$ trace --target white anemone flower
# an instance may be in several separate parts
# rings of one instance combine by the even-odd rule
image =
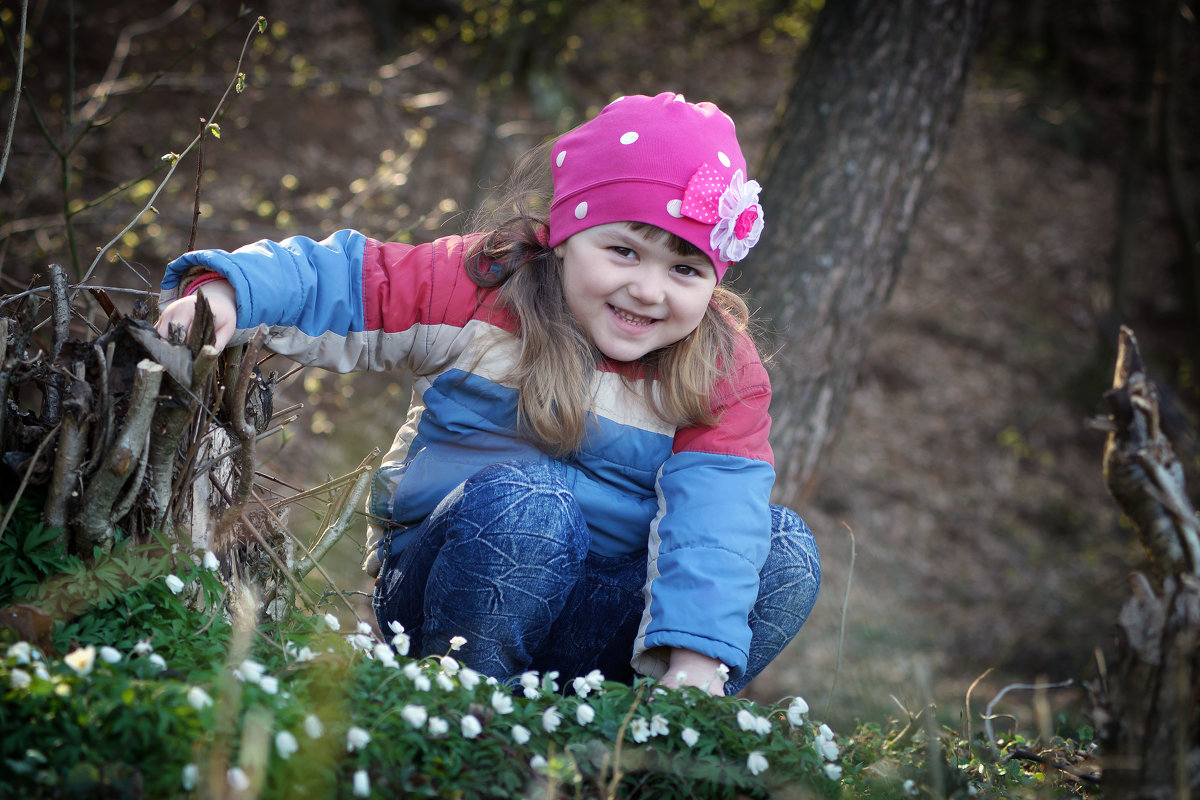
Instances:
[[[373,654],[376,659],[385,666],[391,668],[398,668],[399,664],[391,647],[384,643],[376,643],[373,648]]]
[[[439,662],[443,670],[448,674],[452,676],[456,675],[460,669],[460,665],[458,661],[452,657],[447,655],[442,657]]]
[[[401,717],[413,727],[419,729],[424,726],[428,718],[428,714],[426,710],[423,706],[414,704],[406,704],[401,711]]]
[[[463,737],[467,739],[474,739],[482,733],[482,725],[474,715],[468,714],[463,717],[461,721],[461,729]]]
[[[105,662],[109,664],[114,664],[120,662],[122,655],[118,649],[106,645],[99,648],[98,653],[99,657]]]
[[[63,658],[64,662],[74,671],[81,676],[86,676],[91,672],[94,665],[96,654],[96,648],[89,644],[88,646],[76,649]]]
[[[356,650],[363,651],[369,654],[373,648],[374,642],[373,638],[367,634],[355,633],[346,637],[345,641],[352,649]]]
[[[650,726],[647,720],[641,717],[636,717],[630,724],[628,729],[632,740],[637,743],[643,743],[650,738]]]
[[[347,731],[346,742],[347,740],[347,752],[351,752],[364,748],[371,740],[371,734],[366,730],[357,726],[350,726]]]
[[[148,638],[139,641],[135,644],[133,650],[136,655],[146,655],[152,652],[153,648]]]
[[[249,777],[243,769],[239,767],[234,767],[227,771],[227,779],[229,787],[236,791],[243,792],[249,789],[251,785],[251,781]]]
[[[357,797],[370,797],[370,781],[368,771],[361,769],[354,772],[352,785],[353,787],[353,795]]]
[[[251,659],[244,659],[233,674],[239,681],[256,684],[260,682],[265,673],[265,666]]]
[[[219,561],[215,553],[210,550],[206,550],[203,557],[203,566],[207,569],[214,571],[218,570],[220,566]]]
[[[450,692],[455,690],[456,686],[452,679],[444,671],[440,671],[436,674],[435,679],[439,686],[443,691]]]
[[[790,724],[794,726],[798,726],[802,724],[805,716],[809,711],[809,707],[805,700],[798,696],[793,699],[786,712],[786,716]]]
[[[198,766],[192,762],[184,766],[181,772],[181,785],[184,790],[190,792],[196,788],[198,781]]]
[[[161,670],[167,670],[167,664],[164,657],[156,653],[153,653],[148,656],[148,661],[156,666]]]
[[[543,712],[541,720],[543,728],[549,733],[553,732],[560,726],[562,719],[562,715],[558,710],[556,706],[550,706]]]
[[[306,735],[311,739],[318,739],[322,737],[324,733],[324,726],[319,717],[313,714],[308,714],[304,720],[303,725]]]
[[[547,770],[549,765],[547,759],[538,753],[531,758],[529,764],[532,769],[538,772],[543,772]]]
[[[19,641],[9,646],[6,652],[7,657],[14,660],[18,664],[24,665],[30,663],[32,658],[32,648],[29,642],[23,641]]]
[[[455,636],[450,639],[450,648],[452,651],[456,651],[462,648],[468,642],[463,636]]]
[[[694,747],[699,740],[699,733],[694,729],[686,726],[681,733],[681,738],[689,748]]]
[[[373,627],[368,623],[361,620],[357,622],[356,629],[359,634],[367,636],[373,636]]]
[[[824,771],[827,777],[831,780],[837,781],[841,779],[842,775],[842,767],[834,764],[826,764],[824,767]]]
[[[769,762],[759,751],[753,751],[748,756],[746,764],[751,774],[756,776],[765,771],[769,768]]]
[[[326,624],[331,630],[336,631],[340,630],[340,622],[336,616],[331,613],[326,613],[323,618]]]
[[[275,695],[278,691],[278,679],[269,675],[264,675],[258,682],[259,687],[266,693],[270,695]]]
[[[442,718],[437,716],[431,716],[428,720],[427,728],[431,736],[440,736],[444,735],[448,732],[450,727],[449,722]]]
[[[472,691],[482,680],[482,676],[477,672],[467,667],[462,667],[458,674],[459,681],[463,689],[467,691]]]
[[[575,715],[577,723],[582,726],[586,725],[593,721],[595,717],[595,709],[587,703],[581,703],[576,709]]]
[[[284,730],[278,732],[274,739],[276,751],[282,759],[286,760],[298,750],[299,745],[295,736],[288,731]]]
[[[527,699],[536,699],[540,694],[539,689],[540,681],[537,672],[526,672],[519,676],[518,680],[524,691],[524,694]]]
[[[31,675],[27,672],[21,669],[13,667],[10,672],[10,681],[12,688],[17,690],[24,689],[30,686],[32,681]]]
[[[524,745],[530,740],[531,736],[530,730],[524,726],[516,723],[512,728],[511,733],[514,742],[519,745]]]
[[[514,709],[514,703],[512,697],[501,691],[497,690],[492,692],[491,701],[491,706],[499,715],[506,715],[511,713]]]
[[[200,711],[213,705],[213,701],[210,695],[202,688],[198,686],[192,686],[187,693],[187,698],[188,702],[195,710]]]
[[[660,714],[654,714],[650,721],[650,737],[662,735],[667,735],[669,732],[669,724],[666,718]]]
[[[168,574],[165,578],[165,582],[168,588],[173,594],[177,595],[181,592],[185,585],[183,581],[177,576],[173,574]]]

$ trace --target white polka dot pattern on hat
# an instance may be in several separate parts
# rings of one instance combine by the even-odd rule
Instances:
[[[561,150],[558,154],[556,158],[556,166],[561,167],[564,162],[566,154],[566,150]]]
[[[574,212],[576,218],[581,220],[586,217],[588,210],[588,203],[584,201],[576,205]]]
[[[723,166],[727,168],[731,167],[731,162],[728,156],[724,152],[718,151],[717,155],[718,159]],[[560,164],[561,166],[561,159]]]
[[[678,218],[682,218],[682,210],[681,212],[682,203],[682,199],[674,199],[669,201],[666,207],[667,212],[673,217]]]
[[[621,145],[629,145],[634,143],[639,139],[639,134],[635,131],[630,131],[623,134],[620,138]]]

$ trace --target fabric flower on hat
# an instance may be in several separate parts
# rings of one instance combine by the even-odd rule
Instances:
[[[719,171],[705,162],[696,171],[688,183],[680,208],[681,215],[713,226],[710,236],[710,246],[724,261],[735,262],[742,260],[759,240],[764,224],[763,211],[758,199],[761,188],[757,181],[745,181],[742,170],[737,170],[727,184]]]
[[[727,261],[736,262],[745,258],[749,251],[759,240],[764,224],[762,208],[758,201],[761,188],[757,181],[745,181],[742,173],[739,169],[734,175],[729,186],[720,197],[718,211],[720,218],[711,232],[711,244]]]

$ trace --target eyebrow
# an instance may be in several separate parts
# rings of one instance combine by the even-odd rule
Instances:
[[[667,251],[677,264],[682,264],[715,272],[712,262],[706,256],[698,254],[688,255],[680,255],[670,248],[666,243],[670,234],[666,232],[653,234],[649,231],[637,231],[627,227],[628,223],[612,228],[612,233],[619,238],[622,244],[639,246],[652,245]]]

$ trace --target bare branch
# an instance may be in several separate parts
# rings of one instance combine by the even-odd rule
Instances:
[[[113,504],[132,472],[139,468],[164,371],[163,366],[144,358],[137,366],[128,409],[124,425],[112,447],[108,449],[101,467],[91,479],[75,522],[76,534],[75,549],[85,553],[98,545],[103,551],[111,548],[113,537],[112,526],[115,521],[112,517]]]
[[[303,579],[313,567],[314,563],[325,556],[342,537],[347,529],[373,474],[373,462],[379,452],[376,447],[357,469],[357,479],[342,492],[335,507],[337,510],[331,523],[322,533],[307,554],[296,564],[295,571],[298,578]]]
[[[53,528],[65,528],[67,519],[67,508],[73,491],[81,490],[79,469],[83,459],[89,427],[88,419],[93,399],[91,389],[84,379],[85,370],[82,362],[76,365],[76,380],[71,382],[63,411],[62,427],[57,447],[54,472],[51,480],[44,512],[46,524]]]
[[[1045,691],[1050,689],[1065,688],[1071,686],[1073,681],[1069,679],[1065,681],[1048,684],[1030,684],[1016,683],[1006,686],[998,692],[988,704],[986,708],[984,717],[986,734],[994,756],[1000,752],[996,742],[991,722],[994,718],[993,709],[1008,692],[1014,690],[1022,690]]]
[[[20,98],[22,93],[23,67],[27,21],[28,0],[22,0],[20,26],[18,35],[17,70],[11,111],[2,154],[0,154],[0,183],[2,183],[11,149],[14,135]]]
[[[202,130],[178,156],[172,154],[170,167],[166,175],[151,194],[142,208],[138,211],[124,228],[120,231],[106,244],[100,248],[86,272],[80,280],[80,284],[86,284],[105,255],[137,222],[144,214],[152,208],[158,196],[170,180],[183,157],[198,145],[204,135]],[[249,44],[256,31],[260,31],[260,22],[256,20],[245,40],[235,68],[234,78],[228,83],[225,91],[208,119],[218,119],[230,94],[243,80],[241,69]]]

